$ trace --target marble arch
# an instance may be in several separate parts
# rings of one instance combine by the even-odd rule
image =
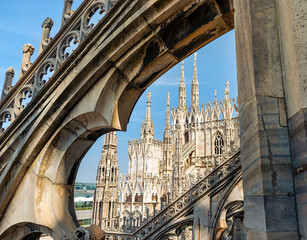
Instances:
[[[132,110],[137,100],[149,85],[170,68],[192,53],[235,27],[237,52],[239,106],[241,138],[241,157],[242,161],[246,239],[275,239],[281,236],[287,239],[306,239],[306,203],[299,200],[306,192],[301,186],[306,178],[304,157],[306,153],[306,133],[307,92],[304,83],[307,75],[305,55],[307,47],[304,26],[307,6],[302,1],[248,0],[120,0],[108,13],[64,63],[24,110],[0,137],[0,235],[19,222],[27,222],[51,229],[53,238],[60,239],[72,237],[76,221],[71,205],[72,191],[75,175],[82,157],[98,137],[111,130],[125,130]],[[30,75],[36,64],[24,74]]]

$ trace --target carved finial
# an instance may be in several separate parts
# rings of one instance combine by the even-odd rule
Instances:
[[[29,52],[31,55],[32,55],[34,51],[34,47],[30,44],[25,44],[22,50],[24,54]]]
[[[149,103],[151,98],[151,93],[150,90],[147,94],[147,99]]]
[[[40,27],[45,28],[52,28],[52,27],[54,23],[52,19],[48,17],[47,17],[42,24],[42,26]]]
[[[229,95],[229,82],[227,79],[225,89],[225,95]]]
[[[61,26],[63,26],[71,16],[74,12],[75,11],[71,10],[72,4],[73,4],[73,0],[64,0],[64,6],[62,20]]]
[[[170,95],[168,91],[167,98],[167,107],[171,106],[170,105]]]
[[[214,95],[215,93],[215,99],[217,99],[217,92],[216,89]]]
[[[14,73],[14,68],[13,67],[9,67],[7,71],[6,70],[6,75],[10,75],[14,76],[15,72]]]
[[[19,78],[20,79],[29,68],[31,65],[30,59],[34,51],[34,47],[30,44],[25,44],[23,48],[23,57],[21,67]]]
[[[42,35],[40,47],[39,52],[39,55],[47,45],[48,45],[52,38],[50,38],[50,32],[53,25],[53,20],[49,17],[45,19],[42,25],[43,30]]]
[[[12,82],[15,72],[14,74],[14,70],[13,67],[10,67],[6,72],[5,80],[4,83],[2,91],[1,100],[8,94],[12,87]]]

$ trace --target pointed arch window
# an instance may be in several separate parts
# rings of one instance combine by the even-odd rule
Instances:
[[[224,141],[220,133],[218,133],[215,138],[215,154],[221,155],[222,153],[223,155],[224,150],[223,152],[224,148]]]
[[[185,139],[185,143],[189,141],[189,133],[186,131],[184,135]]]
[[[114,172],[114,168],[112,166],[112,170],[111,173],[112,171],[111,176],[111,181],[113,184]]]

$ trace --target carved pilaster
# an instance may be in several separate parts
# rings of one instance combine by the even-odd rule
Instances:
[[[5,98],[5,97],[8,93],[12,87],[12,82],[15,72],[14,74],[14,70],[11,66],[6,72],[5,80],[4,83],[2,92],[1,96],[1,100]]]
[[[23,48],[23,57],[21,67],[19,78],[20,79],[29,68],[31,65],[30,59],[34,51],[34,47],[30,44],[25,44]]]
[[[50,42],[52,38],[50,38],[50,32],[54,22],[53,21],[52,19],[48,17],[48,18],[45,19],[42,25],[43,30],[42,35],[40,47],[39,52],[39,55],[49,43]]]

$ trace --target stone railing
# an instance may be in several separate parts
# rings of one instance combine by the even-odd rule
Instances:
[[[211,190],[230,177],[234,176],[235,173],[241,169],[240,152],[239,151],[215,169],[187,191],[178,197],[172,200],[161,209],[158,213],[153,216],[149,216],[147,220],[143,221],[141,227],[137,228],[133,233],[128,233],[120,232],[124,229],[113,229],[113,231],[109,231],[106,228],[106,239],[111,240],[130,240],[134,239],[138,240],[142,239],[146,239],[152,235],[177,216],[181,213],[186,211],[195,205],[195,203],[208,193]]]
[[[14,70],[11,68],[7,71],[0,104],[0,136],[11,123],[18,117],[25,107],[26,104],[31,101],[34,96],[41,90],[46,83],[65,62],[72,53],[87,36],[95,26],[94,21],[98,22],[102,20],[104,15],[113,5],[118,0],[85,0],[74,13],[71,9],[73,0],[65,0],[62,23],[62,27],[53,39],[49,38],[50,29],[53,24],[52,20],[48,17],[42,25],[43,29],[44,27],[42,41],[40,48],[40,54],[32,65],[30,59],[34,49],[30,44],[25,44],[23,51],[24,54],[21,69],[21,73],[17,82],[13,88],[11,85],[14,74]]]

